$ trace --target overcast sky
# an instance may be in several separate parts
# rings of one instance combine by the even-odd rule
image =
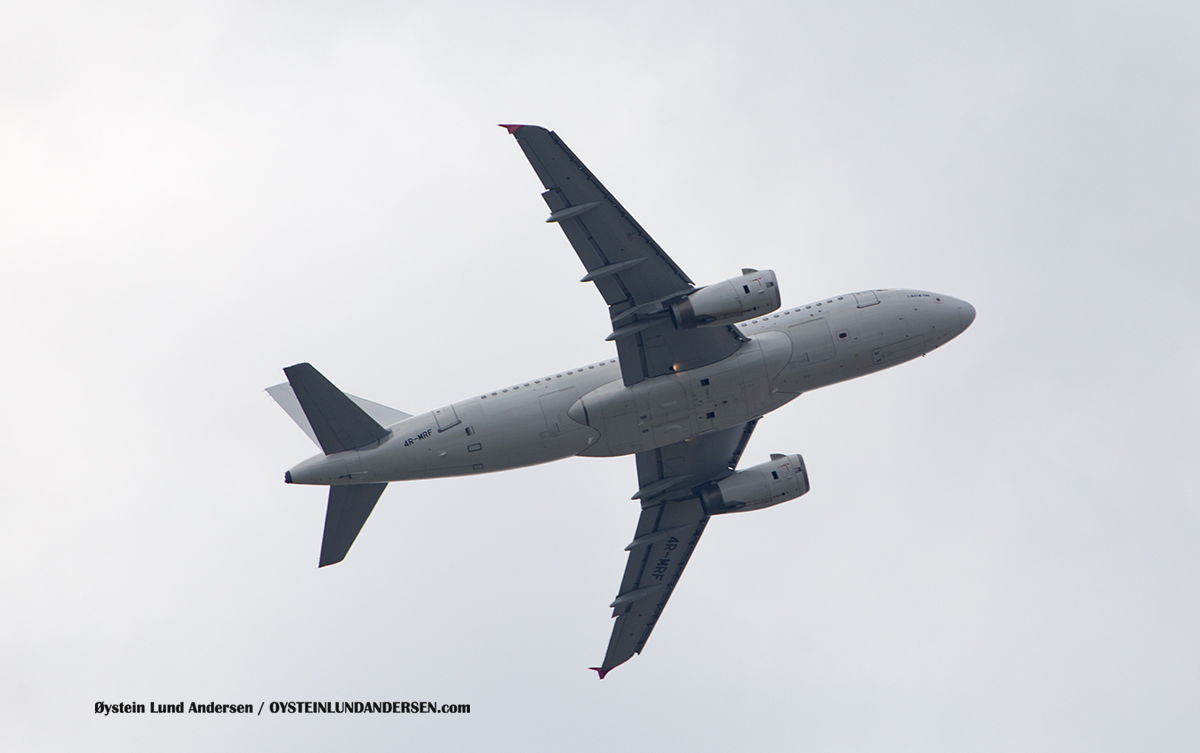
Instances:
[[[1200,745],[1200,453],[1196,284],[1200,279],[1200,11],[1195,3],[1033,2],[975,3],[586,3],[40,2],[0,6],[0,691],[0,748],[162,750],[364,747],[415,750],[1195,751]],[[292,362],[310,361],[343,389],[414,414],[514,382],[613,356],[605,307],[539,197],[541,186],[502,121],[554,128],[693,280],[716,283],[746,266],[776,269],[787,307],[870,287],[919,287],[970,300],[979,316],[964,336],[922,360],[805,396],[762,421],[743,460],[752,466],[774,452],[804,454],[813,482],[807,497],[764,511],[714,519],[643,654],[596,681],[637,509],[633,458],[577,459],[497,475],[390,485],[345,563],[317,570],[326,491],[282,484],[282,472],[316,449],[264,392]],[[349,700],[469,702],[470,716],[97,717],[94,702]]]

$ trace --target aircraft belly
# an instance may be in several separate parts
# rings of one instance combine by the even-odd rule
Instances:
[[[391,427],[392,437],[377,449],[362,453],[365,465],[371,472],[371,481],[394,481],[469,475],[529,466],[577,455],[598,437],[599,431],[572,421],[567,414],[582,388],[587,389],[604,377],[587,374],[581,379],[539,382],[537,387],[516,388],[493,395],[465,400],[435,411],[412,417]]]
[[[579,454],[589,456],[611,456],[629,454],[665,446],[699,435],[741,425],[788,401],[773,400],[771,381],[768,377],[768,360],[771,370],[782,371],[790,353],[790,344],[785,338],[767,337],[769,356],[764,359],[764,342],[754,339],[729,358],[707,366],[644,380],[628,387],[618,383],[607,384],[583,398],[588,424],[600,432],[600,439]]]
[[[790,360],[778,377],[773,379],[773,392],[805,392],[885,369],[927,353],[958,333],[947,325],[938,303],[931,303],[929,294],[912,293],[908,291],[884,291],[877,297],[883,300],[862,308],[850,305],[836,305],[817,315],[792,324],[785,329],[794,348]],[[774,408],[786,401],[773,394]]]
[[[736,353],[714,364],[647,379],[627,387],[604,364],[528,382],[406,419],[390,427],[393,436],[375,449],[346,454],[346,463],[328,483],[357,483],[467,475],[534,465],[574,455],[603,456],[633,454],[746,423],[785,404],[803,392],[892,366],[921,354],[940,344],[917,333],[926,324],[920,302],[906,309],[885,300],[866,309],[835,307],[801,321],[747,332],[751,337]]]
[[[872,352],[873,365],[893,365],[922,355],[926,349],[925,336],[917,334],[876,348]]]
[[[626,387],[619,380],[605,385],[587,394],[582,400],[589,426],[599,431],[600,437],[593,445],[585,449],[581,454],[595,456],[607,456],[629,454],[639,451],[642,443],[641,428],[638,424],[638,412],[635,389]],[[646,385],[645,381],[634,386]]]
[[[692,413],[685,389],[678,376],[668,375],[649,380],[649,389],[641,392],[645,400],[639,411],[639,432],[644,436],[649,435],[653,446],[657,447],[683,440],[693,434]]]

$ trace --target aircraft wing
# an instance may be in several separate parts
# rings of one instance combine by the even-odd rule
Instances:
[[[673,591],[709,519],[701,501],[691,490],[704,483],[725,478],[735,469],[756,424],[756,420],[746,424],[636,454],[640,490],[635,497],[642,499],[642,509],[633,541],[626,547],[629,557],[618,595],[612,604],[615,623],[603,665],[594,668],[602,680],[608,671],[640,653]]]
[[[669,301],[696,290],[690,279],[617,201],[555,133],[536,126],[508,125],[547,191],[541,194],[552,212],[546,222],[558,222],[588,272],[581,281],[594,283],[609,307],[613,330],[607,339],[616,341],[624,384],[629,385],[656,376],[706,365],[725,358],[739,348],[744,339],[734,326],[676,330],[669,315]]]

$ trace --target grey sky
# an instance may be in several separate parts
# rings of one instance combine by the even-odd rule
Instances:
[[[0,8],[0,342],[7,357],[0,381],[0,748],[22,749],[210,750],[217,746],[326,749],[335,742],[429,750],[725,749],[843,751],[1193,751],[1200,745],[1200,581],[1195,283],[1199,278],[1200,11],[1191,3],[502,3],[15,3]],[[537,179],[500,121],[553,127],[691,277],[701,284],[729,278],[745,265],[777,270],[786,306],[871,287],[921,287],[965,298],[979,310],[974,326],[946,349],[891,371],[808,395],[762,421],[744,459],[753,465],[772,452],[803,452],[813,481],[810,495],[772,510],[714,519],[645,651],[599,683],[587,669],[604,657],[610,613],[637,513],[633,459],[578,459],[494,476],[391,485],[345,563],[317,571],[325,491],[284,486],[281,472],[315,449],[263,392],[291,362],[310,361],[345,390],[411,412],[612,355],[605,309],[559,229],[546,225]],[[95,717],[95,701],[257,701],[349,699],[471,703],[469,717]]]

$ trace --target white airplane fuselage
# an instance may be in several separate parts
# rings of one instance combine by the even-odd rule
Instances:
[[[924,291],[900,289],[846,294],[735,325],[748,342],[722,361],[624,386],[616,359],[594,363],[487,392],[388,426],[389,434],[372,447],[309,458],[286,473],[288,483],[328,485],[384,482],[468,475],[520,468],[574,456],[618,456],[653,449],[711,432],[740,425],[771,412],[808,391],[878,371],[921,356],[961,334],[975,318],[973,306],[958,299]]]

